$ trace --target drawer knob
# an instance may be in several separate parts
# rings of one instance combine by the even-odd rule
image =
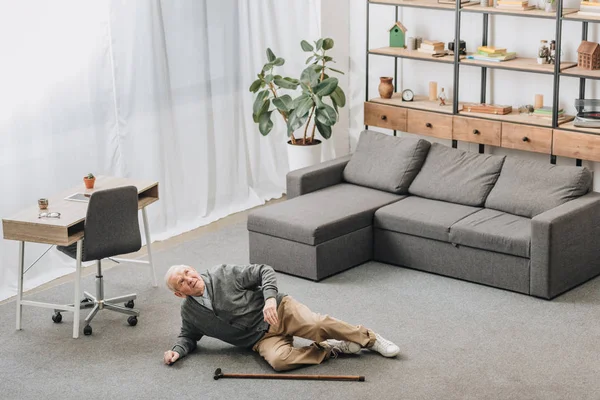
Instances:
[[[385,121],[386,119],[387,121],[387,116],[385,115],[383,115],[382,114],[381,119]]]
[[[480,131],[476,129],[474,129],[473,132],[473,134],[477,135],[480,134]]]
[[[432,124],[428,122],[424,125],[428,128],[432,128]]]
[[[522,141],[524,142],[528,142],[531,140],[526,136],[522,138]]]

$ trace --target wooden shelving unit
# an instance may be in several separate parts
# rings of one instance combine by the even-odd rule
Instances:
[[[588,22],[600,22],[600,16],[581,15],[578,9],[563,7],[563,0],[557,0],[556,11],[550,12],[536,9],[524,11],[499,9],[494,7],[482,7],[477,0],[466,4],[441,4],[434,0],[367,0],[367,58],[366,73],[368,79],[369,56],[385,56],[394,58],[394,81],[397,85],[398,58],[450,64],[454,68],[453,97],[447,101],[448,106],[441,106],[436,102],[429,102],[426,96],[415,96],[414,102],[402,102],[400,93],[395,93],[391,99],[369,98],[369,83],[367,78],[365,110],[369,109],[369,119],[375,126],[401,130],[405,127],[411,133],[411,127],[418,130],[422,121],[436,121],[429,124],[431,129],[414,132],[432,136],[448,138],[448,134],[439,130],[439,126],[453,121],[450,128],[453,147],[457,147],[457,140],[479,143],[479,151],[484,152],[484,145],[492,145],[551,154],[550,161],[556,164],[556,155],[569,156],[584,154],[587,160],[600,159],[600,129],[578,128],[573,125],[574,116],[559,116],[557,111],[549,118],[519,113],[514,104],[512,113],[504,115],[467,112],[459,100],[459,69],[464,66],[481,68],[481,92],[479,103],[486,103],[487,69],[500,69],[530,73],[552,75],[553,83],[552,109],[559,110],[560,78],[564,76],[579,78],[579,98],[585,98],[585,79],[600,79],[600,71],[590,71],[577,67],[577,62],[561,60],[562,21],[582,22],[582,40],[587,40]],[[461,13],[478,13],[482,15],[483,31],[480,45],[488,45],[489,15],[502,15],[513,17],[546,19],[555,23],[556,35],[556,60],[559,65],[549,64],[540,65],[535,58],[518,57],[512,60],[500,62],[473,60],[454,54],[436,57],[413,50],[387,47],[369,49],[369,8],[371,4],[395,6],[395,21],[398,21],[398,7],[407,7],[454,11],[455,21],[454,43],[457,48],[461,32]],[[576,138],[581,145],[576,149],[565,145],[566,138]],[[465,124],[470,127],[483,133],[474,135],[463,133]],[[594,140],[578,137],[593,133]],[[552,140],[553,134],[561,136],[556,140]],[[532,139],[522,143],[523,136]],[[557,142],[560,146],[555,153],[554,146]],[[597,146],[597,150],[589,150],[592,145]],[[581,159],[577,158],[576,164],[581,166]],[[411,119],[420,122],[416,125],[411,123]]]

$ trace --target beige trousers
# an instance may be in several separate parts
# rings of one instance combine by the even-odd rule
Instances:
[[[321,315],[313,312],[306,306],[295,300],[290,296],[284,296],[277,310],[279,322],[277,326],[271,326],[266,334],[253,346],[253,350],[257,352],[277,371],[289,370],[307,365],[319,364],[330,357],[330,350],[319,346],[318,343],[330,339],[344,340],[357,343],[364,347],[371,347],[375,341],[375,333],[361,326],[354,326],[326,315]],[[293,346],[293,336],[309,339],[315,341],[311,345],[298,348]]]

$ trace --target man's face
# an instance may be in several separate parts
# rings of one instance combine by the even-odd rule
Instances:
[[[176,274],[173,274],[170,279],[172,285],[175,289],[174,293],[177,297],[196,296],[201,296],[204,290],[204,282],[195,269],[191,267],[187,266]]]

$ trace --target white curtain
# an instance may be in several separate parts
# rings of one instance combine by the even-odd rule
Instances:
[[[249,0],[86,1],[0,0],[0,185],[0,216],[5,218],[45,197],[82,183],[84,174],[111,175],[159,181],[160,201],[147,208],[153,240],[162,240],[280,196],[285,189],[285,175],[288,171],[284,127],[280,122],[268,137],[261,136],[251,118],[253,97],[247,89],[266,61],[265,49],[269,47],[286,61],[284,75],[297,76],[306,58],[299,46],[301,39],[316,40],[320,35],[320,0],[255,1]],[[74,263],[53,249],[24,276],[26,290],[74,270]],[[18,242],[2,240],[0,244],[0,301],[16,294]],[[26,266],[36,259],[48,246],[26,243]]]

